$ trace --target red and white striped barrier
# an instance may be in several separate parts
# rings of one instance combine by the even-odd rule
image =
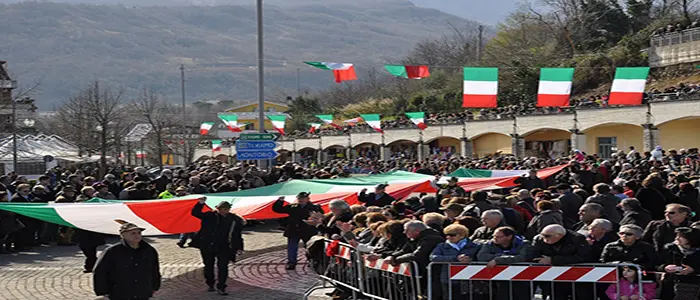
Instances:
[[[407,276],[411,276],[411,265],[408,263],[403,263],[396,266],[391,265],[388,259],[379,259],[372,261],[365,259],[365,266],[369,268],[385,271],[393,273]]]
[[[351,250],[350,248],[346,246],[341,245],[340,244],[338,254],[337,252],[336,257],[338,257],[342,258],[346,260],[351,260]]]
[[[575,282],[616,283],[618,280],[617,267],[591,267],[573,266],[567,267],[563,266],[559,267],[549,266],[495,266],[491,268],[481,265],[450,265],[450,280],[476,280],[531,281]]]

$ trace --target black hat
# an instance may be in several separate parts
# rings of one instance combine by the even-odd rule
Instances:
[[[454,177],[452,177],[448,180],[451,181],[458,182],[458,178],[453,176]]]
[[[310,193],[308,192],[301,192],[295,197],[300,198],[306,198],[310,196]]]
[[[230,202],[226,201],[221,201],[220,203],[216,205],[216,208],[231,208],[232,206]]]
[[[376,187],[376,189],[384,189],[389,185],[387,184],[378,184]]]

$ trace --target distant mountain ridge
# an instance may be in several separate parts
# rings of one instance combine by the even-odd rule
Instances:
[[[254,99],[256,86],[255,67],[256,24],[254,6],[222,6],[142,7],[25,2],[20,4],[0,5],[0,40],[9,42],[0,43],[0,59],[8,61],[10,70],[23,84],[40,81],[39,109],[52,109],[51,104],[72,94],[92,80],[99,79],[114,85],[126,87],[127,92],[134,94],[145,87],[179,100],[179,64],[185,64],[187,70],[187,95],[189,99]],[[407,1],[385,0],[375,5],[368,2],[361,4],[306,5],[294,7],[265,6],[266,89],[268,95],[284,93],[294,95],[297,87],[297,68],[301,73],[301,88],[326,88],[333,85],[332,74],[303,65],[302,61],[331,61],[355,63],[360,76],[370,68],[380,68],[385,63],[398,63],[418,41],[450,32],[450,24],[463,28],[476,28],[477,23],[431,9],[418,8]]]

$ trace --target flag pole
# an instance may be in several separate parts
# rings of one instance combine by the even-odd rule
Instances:
[[[258,114],[259,132],[261,133],[265,133],[265,121],[264,98],[264,73],[263,30],[263,0],[257,0],[257,49],[258,89],[257,93],[258,103],[258,108],[259,116]],[[262,168],[267,166],[263,166],[266,160],[258,160],[258,166]]]

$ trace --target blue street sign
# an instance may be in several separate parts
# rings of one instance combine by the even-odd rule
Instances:
[[[249,151],[237,151],[236,155],[238,160],[257,160],[270,159],[274,159],[279,155],[276,151],[267,149],[269,150]]]
[[[236,151],[250,151],[265,150],[274,149],[280,145],[273,141],[238,141],[235,143],[236,147]]]

